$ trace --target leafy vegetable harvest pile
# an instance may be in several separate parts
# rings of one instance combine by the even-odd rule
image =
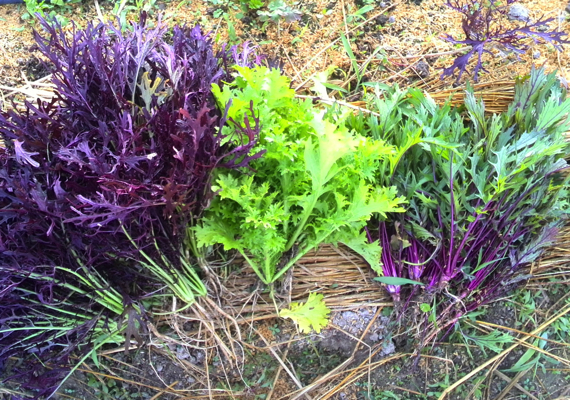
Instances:
[[[36,33],[37,46],[50,63],[56,88],[52,102],[26,103],[26,111],[14,109],[0,113],[0,131],[6,145],[0,156],[0,367],[14,354],[26,360],[14,373],[13,378],[26,378],[25,389],[37,390],[39,395],[53,393],[61,378],[61,370],[45,371],[43,363],[66,366],[73,351],[92,352],[105,342],[121,342],[135,337],[139,341],[146,325],[143,299],[170,292],[189,305],[207,292],[190,258],[187,230],[201,214],[211,198],[211,173],[217,166],[229,169],[247,166],[249,152],[257,141],[258,124],[236,127],[232,137],[224,137],[220,129],[227,122],[222,108],[218,109],[211,91],[212,84],[232,80],[228,70],[233,64],[248,65],[251,53],[247,45],[240,54],[235,48],[214,54],[211,41],[196,28],[176,27],[167,41],[164,23],[149,29],[145,16],[124,35],[117,26],[100,24],[67,36],[62,29],[41,21],[48,37]]]
[[[393,215],[386,221],[369,230],[370,240],[378,239],[383,250],[381,273],[386,277],[409,279],[421,284],[426,308],[432,309],[437,317],[430,322],[424,340],[429,343],[437,332],[455,324],[463,315],[505,294],[529,276],[521,275],[522,267],[535,260],[545,248],[553,243],[558,229],[567,219],[568,163],[564,160],[570,148],[566,135],[570,128],[570,101],[554,74],[544,75],[543,70],[533,70],[530,75],[517,81],[514,100],[507,112],[489,117],[485,115],[484,104],[476,99],[470,90],[466,95],[465,106],[459,109],[441,108],[418,90],[401,91],[396,87],[384,91],[385,101],[378,101],[379,90],[370,102],[379,116],[352,118],[347,125],[395,146],[398,150],[397,164],[391,169],[389,179],[409,201],[406,213]],[[388,284],[387,288],[396,301],[404,300],[401,296],[401,285]],[[387,283],[407,282],[405,280],[383,279]],[[417,288],[411,292],[412,298],[418,294]]]
[[[74,353],[97,360],[95,351],[106,343],[143,342],[149,303],[173,294],[189,307],[207,292],[207,277],[196,267],[210,246],[222,244],[226,251],[239,251],[264,284],[271,288],[304,254],[324,243],[343,243],[366,259],[404,312],[418,301],[422,312],[428,307],[434,317],[426,315],[422,345],[454,325],[464,314],[510,290],[525,278],[521,267],[535,259],[552,241],[567,212],[566,139],[570,101],[554,76],[535,70],[517,83],[515,100],[507,112],[487,118],[482,104],[468,91],[464,108],[439,107],[419,90],[368,84],[376,89],[368,99],[372,115],[355,115],[345,108],[317,109],[311,102],[297,100],[288,80],[277,70],[264,66],[247,45],[214,53],[211,41],[197,29],[175,27],[169,40],[162,22],[150,29],[143,20],[124,35],[119,28],[102,24],[68,35],[44,22],[47,39],[36,33],[39,48],[52,65],[55,96],[51,102],[26,103],[26,110],[0,111],[0,132],[7,146],[0,154],[0,369],[14,356],[23,360],[10,376],[38,396],[51,396],[57,389]],[[312,294],[304,305],[294,304],[279,314],[296,321],[304,332],[326,326],[328,310],[319,295]],[[415,288],[407,292],[401,285],[412,282]]]
[[[228,115],[239,121],[243,118],[244,105],[254,102],[259,113],[261,128],[259,144],[254,151],[265,152],[264,156],[250,164],[255,173],[238,177],[222,173],[217,181],[219,193],[196,232],[199,244],[206,245],[222,243],[226,250],[236,249],[243,255],[264,284],[271,284],[281,277],[302,256],[322,243],[344,243],[364,255],[373,264],[379,262],[379,249],[367,245],[363,229],[372,215],[403,211],[404,199],[396,196],[396,189],[376,185],[376,175],[393,149],[380,142],[359,135],[343,126],[341,121],[329,121],[308,102],[296,101],[287,79],[276,70],[259,67],[253,69],[236,67],[238,74],[233,84],[221,91],[216,88],[215,92],[220,105],[233,101]]]

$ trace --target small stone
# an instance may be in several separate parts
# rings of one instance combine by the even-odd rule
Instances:
[[[187,349],[183,347],[178,347],[176,351],[176,355],[178,359],[183,360],[184,360],[190,357],[190,355]]]
[[[530,18],[529,17],[529,10],[521,4],[516,3],[512,5],[511,6],[508,13],[508,18],[511,20],[516,20],[524,22],[528,22]]]
[[[535,51],[533,54],[533,58],[536,59],[540,58],[541,56],[541,55],[540,51]]]
[[[343,319],[344,319],[351,322],[356,320],[360,317],[359,316],[356,312],[351,311],[347,311],[342,314]]]
[[[158,364],[156,368],[157,372],[161,372],[164,368],[164,365],[160,364]]]
[[[381,8],[386,8],[387,4],[384,2],[380,2],[379,5]],[[570,5],[569,6],[570,8]]]
[[[377,25],[383,26],[387,23],[389,19],[388,17],[384,15],[381,15],[376,18]]]
[[[420,77],[424,79],[429,77],[430,73],[430,70],[429,65],[425,61],[421,60],[414,67],[414,68],[416,72]]]
[[[392,341],[388,341],[390,342],[385,343],[382,349],[381,354],[385,355],[389,355],[395,353],[396,349],[394,344]]]
[[[396,19],[394,16],[390,16],[388,20],[388,23],[395,23]]]

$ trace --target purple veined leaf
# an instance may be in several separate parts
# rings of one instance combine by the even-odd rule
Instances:
[[[474,69],[474,78],[476,82],[480,71],[488,72],[482,65],[482,57],[484,53],[492,54],[491,52],[485,49],[486,41],[481,42],[477,42],[470,40],[458,41],[453,39],[453,43],[471,45],[471,49],[465,54],[456,58],[451,66],[443,69],[440,79],[443,79],[447,76],[453,76],[457,68],[458,72],[458,76],[456,81],[459,81],[464,72],[468,69],[471,58],[476,55],[477,57],[477,63]],[[447,36],[446,40],[451,41],[451,36]]]
[[[31,157],[39,154],[39,152],[28,152],[22,148],[24,142],[16,139],[17,140],[13,140],[15,155],[17,161],[22,164],[26,163],[32,166],[37,168],[40,164]]]
[[[379,243],[382,248],[381,260],[382,278],[398,278],[407,279],[402,274],[402,263],[394,257],[392,247],[396,247],[397,241],[394,235],[390,239],[385,221],[379,223],[378,228],[378,239]],[[395,302],[399,302],[401,289],[400,285],[387,282],[383,282],[388,292],[393,298]],[[368,239],[372,244],[377,240],[372,237],[369,230],[367,232]],[[401,249],[396,249],[394,252],[401,254]],[[397,247],[401,247],[398,243]]]
[[[284,17],[285,22],[289,23],[300,20],[302,16],[302,15],[301,11],[297,10],[291,10],[283,14],[283,19]]]
[[[450,332],[455,324],[468,313],[511,292],[530,277],[526,269],[553,241],[557,230],[567,219],[567,202],[568,178],[564,172],[568,165],[563,156],[569,146],[562,135],[567,129],[559,115],[564,113],[566,93],[554,75],[533,69],[530,75],[517,81],[514,101],[508,111],[491,119],[484,118],[482,104],[465,101],[470,115],[469,120],[450,107],[440,109],[441,115],[460,118],[455,129],[437,134],[448,135],[448,142],[460,145],[461,159],[453,157],[442,148],[418,147],[401,158],[393,180],[400,192],[405,193],[409,201],[408,211],[404,216],[388,215],[383,229],[389,234],[379,234],[383,252],[384,272],[385,277],[402,277],[426,284],[422,288],[402,286],[399,297],[404,293],[410,300],[400,303],[404,312],[410,304],[415,314],[414,300],[434,305],[433,319],[425,318],[425,329],[420,336],[420,348],[432,343]],[[398,232],[395,236],[406,242],[406,247],[389,239],[391,232]],[[398,134],[392,133],[388,141],[399,147]],[[431,118],[424,116],[420,122],[425,128],[430,126]],[[397,121],[404,127],[410,122],[403,117]],[[538,129],[536,120],[546,120]],[[399,224],[404,225],[404,232],[399,232]],[[387,287],[392,295],[396,289]],[[510,40],[510,33],[503,38]],[[376,109],[382,110],[382,103]]]
[[[237,65],[243,67],[252,67],[256,65],[260,65],[264,58],[264,56],[257,54],[257,47],[250,42],[246,41],[240,46],[235,45],[231,47],[232,61]]]
[[[434,269],[437,270],[439,267],[437,263],[437,256],[440,250],[441,244],[440,242],[435,248],[427,243],[423,243],[414,236],[412,232],[407,231],[408,239],[411,245],[404,250],[404,255],[403,262],[407,268],[410,279],[417,281],[420,281],[424,276],[429,276]],[[432,286],[430,281],[428,288]]]
[[[481,280],[478,285],[474,284],[469,286],[466,290],[472,295],[469,302],[466,303],[466,312],[470,312],[490,302],[499,297],[508,293],[514,288],[527,281],[533,275],[520,275],[520,267],[535,260],[543,251],[547,247],[553,244],[560,229],[554,225],[543,229],[540,235],[519,254],[517,255],[513,248],[509,252],[510,268],[504,268],[500,271],[491,279],[487,280],[483,285]]]
[[[244,127],[232,119],[229,120],[234,126],[239,136],[239,145],[230,151],[220,166],[226,168],[242,168],[247,166],[252,161],[261,157],[265,154],[266,150],[262,150],[252,155],[244,155],[250,153],[250,149],[257,143],[257,133],[260,126],[259,117],[255,115],[255,111],[252,101],[249,109],[251,117],[246,113],[244,116]],[[254,119],[255,126],[251,127],[250,118]],[[226,114],[229,109],[231,103],[226,104]]]
[[[542,39],[545,43],[549,43],[553,45],[553,47],[559,51],[563,51],[561,44],[569,44],[570,40],[563,39],[569,35],[565,32],[557,31],[545,31],[537,30],[537,28],[542,27],[547,27],[548,22],[553,22],[554,18],[550,18],[545,20],[540,20],[534,24],[525,26],[518,29],[516,31],[531,38],[536,43],[540,43],[538,39]]]

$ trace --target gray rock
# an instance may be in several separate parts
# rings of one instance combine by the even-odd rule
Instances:
[[[389,19],[389,17],[385,15],[381,15],[376,18],[376,23],[381,26],[383,26],[387,24]]]
[[[540,51],[535,51],[533,54],[533,58],[536,59],[540,58],[541,56],[541,55]]]
[[[381,351],[381,355],[388,355],[392,354],[396,352],[396,348],[393,342],[390,340],[385,343]]]
[[[524,22],[528,22],[530,18],[529,17],[529,10],[521,4],[516,3],[512,5],[511,4],[508,14],[508,18],[511,20],[516,20]]]
[[[430,73],[430,69],[429,65],[425,61],[421,60],[414,66],[414,68],[416,72],[420,77],[424,79],[429,77]]]
[[[183,360],[184,360],[190,357],[190,355],[187,348],[179,346],[176,350],[176,355],[178,359]]]

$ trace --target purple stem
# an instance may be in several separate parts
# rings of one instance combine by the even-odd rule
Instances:
[[[444,281],[448,281],[452,279],[456,275],[458,270],[456,266],[459,260],[460,255],[468,240],[475,236],[471,233],[474,231],[477,224],[484,214],[482,213],[488,210],[488,208],[493,203],[488,203],[484,208],[483,212],[477,214],[474,221],[469,224],[467,229],[459,246],[455,253],[453,260],[449,265],[448,269],[445,274],[443,278]],[[490,230],[484,233],[483,238],[480,234],[477,240],[474,245],[476,245],[482,241],[484,241],[485,238],[489,233]],[[471,251],[468,252],[464,260],[467,258]]]
[[[382,254],[382,260],[383,264],[382,269],[384,276],[395,277],[400,277],[400,276],[396,267],[391,253],[391,249],[390,240],[389,240],[385,222],[380,222],[379,225],[380,241],[383,249]],[[386,285],[387,291],[391,294],[395,301],[399,301],[400,291],[400,286],[394,285]]]
[[[452,262],[452,254],[454,245],[455,225],[455,207],[454,202],[453,183],[453,152],[450,158],[450,196],[451,216],[450,239],[449,254],[448,265],[444,279],[445,280],[446,276],[450,276],[450,280],[454,275],[453,270],[455,265],[453,264],[457,261],[454,258]],[[456,258],[459,253],[458,251]]]

